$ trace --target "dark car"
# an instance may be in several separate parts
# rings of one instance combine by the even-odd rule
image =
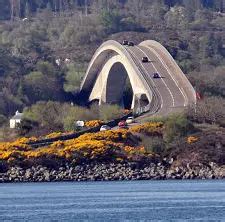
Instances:
[[[158,73],[154,73],[153,76],[153,78],[160,78],[160,75]]]
[[[127,40],[123,40],[122,45],[128,45],[128,41]]]
[[[144,63],[149,62],[149,61],[148,57],[142,57],[142,62]]]
[[[134,46],[134,43],[131,41],[129,41],[128,44],[128,46]]]

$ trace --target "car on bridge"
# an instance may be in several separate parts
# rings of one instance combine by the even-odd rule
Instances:
[[[123,40],[122,45],[128,45],[128,40]]]
[[[149,61],[148,57],[142,57],[142,62],[145,63],[149,62]]]
[[[130,41],[128,42],[128,46],[134,46],[134,42]]]
[[[160,78],[160,77],[159,73],[153,73],[153,78]]]
[[[100,129],[100,131],[112,130],[111,129],[111,127],[107,125],[102,125]]]

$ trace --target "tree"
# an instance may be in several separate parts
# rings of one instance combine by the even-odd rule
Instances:
[[[110,33],[117,32],[121,30],[121,17],[118,12],[112,11],[103,11],[100,17],[101,22],[106,29],[108,33]]]
[[[37,70],[38,71],[44,74],[45,75],[50,77],[51,75],[52,77],[56,76],[56,70],[55,70],[53,65],[50,63],[46,61],[39,61],[36,66]]]
[[[142,13],[143,10],[145,5],[143,0],[128,0],[127,4],[126,5],[132,13],[132,14],[136,16],[137,22],[140,23],[140,20]]]
[[[60,83],[57,79],[57,78],[47,76],[42,73],[37,71],[38,72],[32,72],[24,77],[23,87],[24,93],[29,99],[30,103],[35,103],[36,101],[45,100],[60,100],[62,97],[62,87]]]
[[[194,128],[194,127],[190,121],[188,120],[186,115],[182,114],[176,114],[172,115],[166,120],[165,125],[165,133],[164,137],[165,141],[169,143],[173,141],[175,139],[184,136],[186,136],[188,133],[193,132]]]
[[[117,105],[113,105],[106,104],[102,105],[101,105],[99,109],[100,119],[105,120],[103,121],[107,121],[118,118],[123,115],[122,109]]]
[[[82,79],[82,78],[84,75],[84,73],[83,72],[76,69],[74,65],[75,64],[71,64],[70,66],[69,64],[68,70],[65,77],[64,89],[66,92],[77,93],[79,90]]]
[[[30,5],[28,1],[27,1],[25,5],[25,17],[29,18],[29,16],[30,18],[32,14],[32,10]]]
[[[11,7],[10,1],[8,1],[0,0],[0,20],[10,19]]]
[[[24,112],[24,119],[27,121],[33,122],[40,126],[42,128],[44,128],[48,130],[54,130],[54,131],[63,129],[62,118],[63,113],[62,104],[55,102],[50,101],[48,102],[38,102],[30,107],[25,109],[24,108],[23,114]]]

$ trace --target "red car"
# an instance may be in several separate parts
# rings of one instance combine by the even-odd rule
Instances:
[[[119,128],[127,129],[127,127],[128,129],[127,124],[125,120],[123,120],[119,122],[118,125]]]

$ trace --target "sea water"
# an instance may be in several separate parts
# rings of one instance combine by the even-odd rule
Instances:
[[[22,183],[0,184],[0,221],[225,221],[225,181],[221,180],[209,181],[208,180],[202,181],[198,180],[188,181],[181,181],[175,180],[173,181],[130,181],[108,182],[71,182],[49,183]]]

